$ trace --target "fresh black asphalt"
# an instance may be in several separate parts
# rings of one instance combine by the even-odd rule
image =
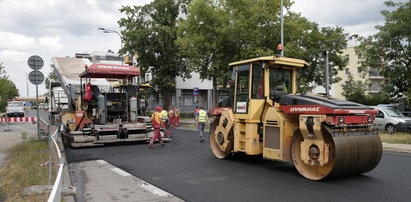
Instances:
[[[209,148],[208,142],[200,143],[198,134],[194,131],[180,130],[174,130],[174,136],[172,141],[162,148],[158,143],[153,148],[149,149],[146,144],[123,144],[107,145],[103,147],[79,148],[66,150],[67,159],[69,163],[83,161],[102,159],[124,170],[133,175],[150,183],[187,201],[219,201],[223,202],[254,201],[411,201],[411,155],[406,153],[384,152],[381,162],[373,171],[361,175],[318,182],[308,180],[300,176],[291,162],[280,162],[264,160],[257,156],[236,155],[228,160],[220,160],[215,158]]]

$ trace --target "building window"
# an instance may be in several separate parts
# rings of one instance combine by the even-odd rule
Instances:
[[[344,59],[346,59],[349,63],[350,60],[348,59],[350,59],[348,54],[347,53],[344,57]]]
[[[184,106],[192,106],[194,105],[193,98],[193,94],[192,90],[182,90],[182,97],[183,103],[179,103],[182,104]]]
[[[349,68],[345,68],[345,75],[349,75]]]

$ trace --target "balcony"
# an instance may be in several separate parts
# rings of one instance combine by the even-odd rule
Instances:
[[[371,69],[368,75],[368,79],[379,80],[384,80],[384,76],[380,74],[382,73],[378,72],[380,71],[376,69]]]

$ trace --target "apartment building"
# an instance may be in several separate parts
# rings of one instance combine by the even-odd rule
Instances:
[[[360,65],[361,55],[356,54],[354,45],[353,47],[349,47],[344,49],[342,54],[349,60],[348,64],[343,70],[338,72],[338,77],[343,79],[337,83],[333,85],[335,88],[335,93],[333,97],[340,99],[346,99],[342,94],[343,90],[342,85],[348,80],[350,73],[355,81],[361,81],[366,84],[367,88],[366,94],[374,94],[378,93],[382,90],[382,86],[384,81],[384,77],[380,73],[379,69],[375,68],[369,68],[369,71],[365,72],[360,72],[359,69]]]
[[[341,78],[342,80],[336,83],[330,84],[330,96],[337,99],[344,99],[346,98],[342,95],[343,91],[342,85],[349,79],[349,75],[351,74],[354,80],[363,82],[367,87],[365,94],[374,94],[378,93],[382,90],[382,86],[384,82],[384,78],[380,72],[378,68],[371,68],[366,72],[360,72],[360,65],[361,55],[357,55],[355,51],[355,46],[344,49],[342,55],[348,59],[348,64],[343,70],[338,72],[337,76]],[[316,94],[325,92],[325,87],[319,86],[312,90],[312,93]]]

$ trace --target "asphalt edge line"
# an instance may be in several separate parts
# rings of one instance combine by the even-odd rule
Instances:
[[[132,176],[131,175],[131,174],[119,168],[115,167],[110,169],[112,170],[112,171],[124,177]]]
[[[173,196],[171,194],[157,187],[142,180],[142,184],[140,184],[140,187],[152,193],[161,197],[169,196]]]
[[[97,160],[95,161],[101,165],[107,164],[107,162],[103,160]]]

